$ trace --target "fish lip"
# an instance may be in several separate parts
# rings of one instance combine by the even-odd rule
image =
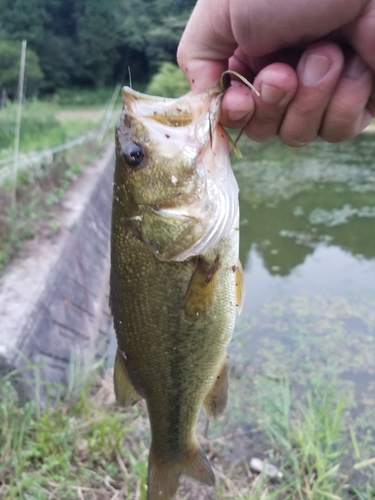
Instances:
[[[123,86],[121,90],[124,102],[125,102],[125,98],[131,97],[130,98],[134,101],[140,100],[143,101],[147,101],[151,103],[154,102],[161,102],[159,101],[170,102],[176,100],[172,98],[163,97],[159,96],[154,96],[142,93],[131,88],[127,86]]]
[[[161,111],[166,106],[176,104],[180,101],[181,103],[188,102],[192,99],[199,98],[199,96],[212,99],[214,97],[224,93],[226,89],[223,89],[219,81],[204,92],[198,93],[191,91],[177,98],[171,98],[159,96],[153,96],[139,92],[129,87],[125,86],[122,88],[123,108],[127,114],[136,114],[137,104],[145,104],[147,106],[154,104],[156,105],[156,111],[159,107]],[[146,118],[148,115],[142,115]],[[151,119],[152,115],[149,116]]]
[[[191,91],[178,98],[171,98],[160,96],[154,96],[137,91],[125,85],[122,89],[122,97],[130,97],[134,100],[139,100],[151,102],[158,102],[162,101],[167,102],[176,102],[176,100],[183,99],[200,94]],[[213,95],[221,93],[227,89],[222,89],[220,82],[217,82],[205,91],[200,93],[201,94]]]

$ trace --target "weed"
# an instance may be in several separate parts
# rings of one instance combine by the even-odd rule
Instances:
[[[24,498],[47,500],[57,497],[62,500],[80,497],[103,499],[113,497],[114,492],[122,490],[132,495],[138,487],[140,494],[139,498],[144,498],[147,470],[144,445],[142,439],[136,440],[127,433],[130,427],[136,429],[138,423],[144,419],[144,410],[132,409],[126,411],[116,408],[112,404],[103,406],[101,401],[85,390],[81,390],[68,400],[59,402],[53,407],[38,408],[36,403],[20,404],[9,380],[1,384],[0,397],[0,420],[2,424],[0,430],[0,497],[9,500]]]
[[[147,478],[147,459],[150,436],[144,401],[129,410],[115,407],[110,371],[104,379],[95,375],[103,363],[92,364],[84,371],[79,358],[74,357],[71,365],[69,386],[65,398],[54,405],[39,406],[37,393],[34,402],[21,405],[8,377],[0,386],[0,497],[9,500],[17,499],[64,500],[76,499],[109,500],[113,497],[146,500]],[[287,382],[262,381],[264,407],[268,412],[268,420],[263,422],[264,429],[272,445],[272,450],[266,453],[271,464],[275,462],[285,477],[280,481],[271,480],[265,474],[253,475],[248,468],[238,467],[204,440],[202,442],[217,472],[220,485],[207,497],[207,487],[183,479],[175,500],[185,500],[209,498],[239,500],[371,500],[375,498],[375,489],[371,480],[361,488],[349,482],[350,474],[344,472],[341,467],[346,449],[345,406],[343,396],[321,386],[314,386],[298,404],[292,404],[296,399]],[[359,445],[353,434],[356,462],[351,470],[374,467],[374,458],[363,459]],[[219,454],[219,463],[215,457]]]
[[[98,152],[96,145],[90,142],[75,148],[72,152],[56,154],[51,165],[41,170],[34,176],[31,171],[21,172],[18,178],[16,196],[16,211],[11,210],[11,190],[9,185],[0,186],[0,274],[13,257],[19,254],[25,241],[37,235],[41,237],[49,237],[57,232],[60,226],[57,218],[59,206],[59,202],[71,184],[81,172],[83,167],[82,157],[89,163]]]
[[[20,152],[35,151],[55,147],[92,129],[98,124],[95,121],[84,118],[65,121],[61,121],[57,118],[58,106],[36,100],[32,100],[25,103],[22,115],[20,143]],[[0,110],[0,158],[7,158],[11,161],[13,152],[14,136],[16,113],[16,104],[12,104]]]
[[[270,461],[277,464],[284,475],[281,485],[273,492],[264,497],[268,499],[293,500],[315,500],[353,498],[349,493],[360,490],[349,483],[353,472],[363,467],[371,468],[375,461],[373,458],[359,461],[348,470],[344,470],[344,465],[351,450],[346,415],[346,401],[344,395],[336,392],[334,388],[327,387],[319,379],[305,395],[302,401],[297,393],[292,396],[289,384],[285,379],[280,382],[265,380],[262,384],[263,406],[268,416],[264,423],[265,431],[273,447],[269,455]],[[361,458],[359,446],[352,431],[351,438],[356,460]],[[365,484],[366,498],[370,499],[375,493],[375,487]]]

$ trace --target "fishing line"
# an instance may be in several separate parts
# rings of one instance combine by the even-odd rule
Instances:
[[[132,90],[132,83],[131,70],[129,64],[128,66],[128,72],[129,82],[129,86]]]

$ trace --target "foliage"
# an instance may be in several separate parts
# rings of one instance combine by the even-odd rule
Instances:
[[[114,405],[112,371],[108,370],[106,377],[93,379],[93,372],[86,373],[81,384],[82,373],[76,381],[71,379],[65,400],[41,408],[35,401],[21,405],[11,384],[12,375],[0,382],[0,497],[9,500],[29,498],[40,500],[83,498],[97,499],[114,498],[131,498],[146,499],[147,464],[147,451],[149,444],[149,428],[144,402],[140,402],[136,407],[121,409]],[[276,463],[283,476],[281,480],[271,480],[264,474],[252,475],[248,468],[243,470],[241,482],[234,468],[225,463],[225,473],[220,473],[220,483],[214,493],[216,499],[249,500],[370,500],[375,498],[375,488],[371,479],[362,489],[348,484],[350,477],[340,470],[343,456],[342,437],[346,433],[344,412],[345,400],[326,387],[313,388],[300,403],[292,405],[289,385],[284,381],[280,384],[262,381],[262,400],[269,417],[262,424],[274,446],[266,452],[268,462]],[[183,478],[175,500],[194,498],[207,498],[207,486],[188,483]],[[351,442],[356,451],[356,462],[352,470],[367,468],[375,479],[374,460],[363,460],[354,433]],[[216,443],[213,455],[221,454]],[[227,443],[229,437],[219,439]]]
[[[21,149],[24,149],[25,144],[29,142],[39,135],[49,134],[60,125],[54,115],[53,108],[47,105],[44,105],[37,101],[28,101],[23,111],[21,126]],[[17,104],[11,104],[0,111],[0,150],[10,148],[13,146],[17,107]]]
[[[16,213],[11,210],[11,196],[9,187],[0,185],[0,275],[11,259],[20,252],[25,241],[35,237],[42,238],[51,238],[59,229],[59,221],[57,215],[56,204],[74,179],[76,178],[81,169],[81,165],[76,163],[70,163],[65,156],[60,154],[54,158],[53,163],[43,177],[33,181],[28,177],[28,173],[21,173],[18,177]]]
[[[185,25],[186,20],[176,16],[169,16],[162,19],[158,25],[151,28],[148,34],[148,42],[146,48],[146,53],[149,63],[151,71],[153,74],[164,61],[175,62],[175,53]]]
[[[1,70],[0,77],[0,91],[3,87],[10,98],[14,98],[17,94],[20,66],[21,44],[17,42],[7,41],[0,41],[0,66]],[[33,50],[27,49],[26,53],[25,70],[25,94],[29,96],[36,95],[43,80],[43,74],[40,67],[38,55]]]
[[[125,81],[130,66],[134,81],[146,82],[154,70],[164,61],[174,61],[178,42],[190,11],[194,4],[194,0],[108,0],[104,3],[100,0],[0,0],[0,10],[2,17],[0,28],[0,38],[10,41],[28,40],[28,46],[38,54],[45,79],[43,88],[45,92],[53,92],[61,87],[74,86],[86,86],[97,87]]]
[[[57,106],[35,100],[26,102],[22,118],[20,148],[21,152],[37,156],[40,151],[48,150],[48,154],[18,172],[16,196],[16,213],[11,208],[11,190],[9,184],[9,179],[5,178],[4,183],[0,188],[0,276],[7,263],[21,250],[25,240],[35,237],[50,237],[60,228],[56,215],[56,204],[80,171],[83,164],[88,163],[98,152],[98,144],[90,141],[64,152],[52,154],[49,150],[96,128],[97,124],[97,117],[81,111],[75,113],[70,109],[71,118],[60,120]],[[12,104],[0,111],[0,174],[2,168],[8,169],[13,161],[12,152],[16,110],[16,105]],[[99,116],[104,113],[95,110]]]
[[[346,418],[347,404],[344,393],[339,393],[332,387],[327,386],[324,380],[316,381],[303,399],[291,393],[291,389],[287,380],[282,380],[278,383],[263,380],[261,383],[263,403],[269,417],[262,423],[273,445],[269,458],[272,463],[276,461],[284,476],[280,486],[266,499],[305,500],[313,500],[353,498],[349,495],[357,488],[351,484],[351,477],[356,470],[367,467],[371,476],[375,479],[374,459],[361,460],[361,453],[354,434],[351,434],[356,462],[349,471],[344,471],[344,461],[349,440]],[[375,497],[375,489],[367,484],[368,499]],[[346,489],[350,493],[346,497]]]
[[[22,112],[20,147],[20,152],[34,151],[57,146],[84,133],[88,130],[92,129],[96,126],[96,122],[91,119],[87,119],[84,114],[78,119],[71,121],[62,121],[58,119],[59,107],[53,104],[35,99],[26,102]],[[0,157],[10,157],[12,153],[17,108],[17,104],[11,104],[0,111]],[[105,99],[108,100],[108,94]]]
[[[87,88],[60,88],[51,101],[56,103],[61,107],[70,109],[75,108],[103,108],[103,104],[108,103],[113,92],[114,88],[104,87],[99,87],[95,89]],[[117,110],[121,110],[121,93],[119,93],[116,103]]]
[[[189,90],[189,86],[181,70],[174,64],[167,62],[162,64],[158,72],[152,78],[146,89],[147,94],[165,97],[178,97],[188,92]]]
[[[85,387],[66,402],[59,402],[56,406],[41,408],[33,401],[23,405],[19,404],[10,382],[1,382],[0,393],[0,492],[0,498],[14,500],[21,498],[32,498],[36,500],[87,498],[87,492],[90,491],[90,498],[113,498],[113,493],[122,487],[125,494],[136,489],[143,493],[141,498],[145,499],[146,461],[137,459],[145,450],[143,442],[137,441],[127,434],[130,424],[139,421],[139,411],[131,409],[126,412],[114,407],[113,403],[104,406],[98,398],[92,397]],[[128,474],[124,485],[124,473]]]
[[[55,3],[55,0],[0,0],[0,9],[2,21],[3,35],[7,40],[20,41],[25,38],[32,48],[37,51],[43,44],[43,38],[46,32],[46,27],[51,20],[48,8]]]

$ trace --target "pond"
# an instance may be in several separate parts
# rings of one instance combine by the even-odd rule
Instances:
[[[344,396],[347,410],[346,425],[355,432],[361,446],[368,449],[369,456],[374,456],[375,388],[375,135],[366,133],[350,141],[335,145],[318,141],[301,150],[293,150],[276,141],[263,145],[244,140],[239,143],[243,158],[232,163],[240,188],[240,256],[245,275],[246,293],[243,311],[239,319],[229,351],[232,374],[229,408],[224,423],[213,428],[213,437],[233,429],[252,430],[268,418],[269,405],[263,399],[272,399],[277,391],[277,381],[286,380],[294,399],[303,401],[310,388],[332,389],[334,397]],[[242,453],[244,437],[235,445]]]
[[[306,360],[296,355],[297,344],[300,351],[304,349],[321,370],[328,369],[358,382],[358,390],[368,393],[367,378],[371,383],[375,370],[375,139],[371,134],[363,134],[355,139],[338,145],[317,142],[304,149],[293,150],[276,141],[268,145],[242,142],[244,159],[235,163],[234,168],[240,186],[241,226],[240,258],[244,268],[247,289],[243,317],[239,322],[241,329],[249,318],[252,326],[242,334],[248,360],[254,362],[272,337],[272,351],[284,350],[296,358],[295,371],[300,364],[306,366]]]

